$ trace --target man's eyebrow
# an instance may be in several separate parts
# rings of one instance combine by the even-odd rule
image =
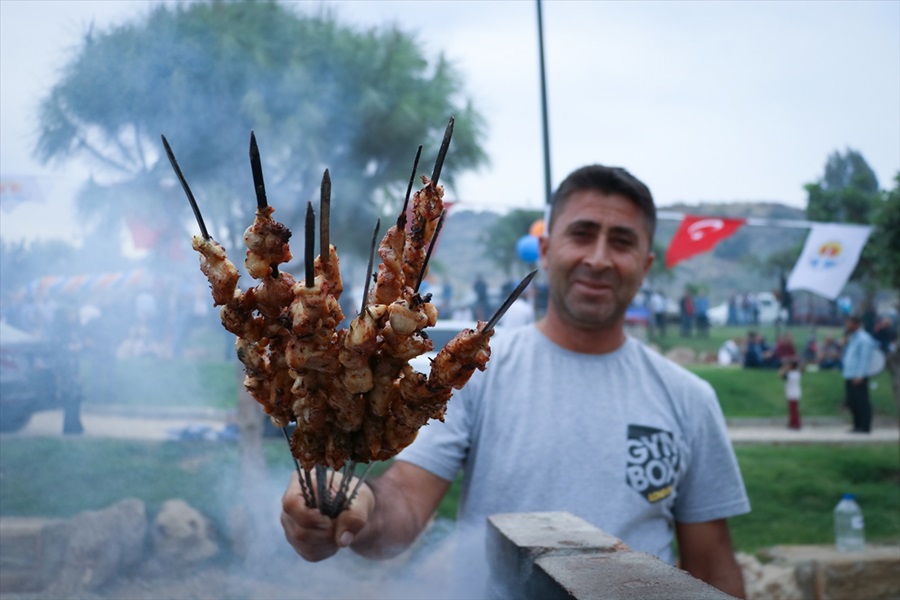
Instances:
[[[566,230],[571,230],[580,228],[603,229],[608,229],[611,234],[624,235],[640,237],[635,227],[628,225],[615,224],[608,226],[604,226],[604,224],[598,221],[590,219],[578,219],[571,222],[567,225]]]

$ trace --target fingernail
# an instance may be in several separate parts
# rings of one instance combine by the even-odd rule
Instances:
[[[350,531],[346,531],[341,534],[339,541],[339,545],[342,547],[348,547],[352,543],[354,536]]]

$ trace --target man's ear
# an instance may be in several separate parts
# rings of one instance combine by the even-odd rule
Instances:
[[[539,245],[539,263],[542,269],[546,271],[547,269],[546,261],[546,257],[549,247],[549,239],[545,234],[538,237]]]
[[[644,270],[644,276],[646,277],[655,261],[656,256],[655,253],[651,251],[648,254]]]

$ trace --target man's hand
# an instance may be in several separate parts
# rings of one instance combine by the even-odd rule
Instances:
[[[297,553],[310,562],[321,561],[333,555],[341,548],[353,545],[353,551],[370,558],[389,558],[400,553],[412,543],[425,527],[451,483],[422,468],[398,459],[383,475],[360,486],[358,493],[350,507],[333,520],[320,514],[318,510],[306,507],[296,473],[292,475],[291,481],[283,497],[282,525],[287,539]],[[333,486],[340,485],[340,473],[336,473]]]
[[[295,472],[288,487],[283,496],[281,522],[287,540],[299,555],[311,562],[321,561],[333,555],[341,548],[349,546],[361,530],[365,527],[374,508],[375,499],[368,485],[362,483],[352,504],[335,519],[323,515],[316,509],[307,507],[303,498],[297,475]],[[339,485],[340,473],[336,473],[334,485]],[[356,486],[355,481],[349,488]]]

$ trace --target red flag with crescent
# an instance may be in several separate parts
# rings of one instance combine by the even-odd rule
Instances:
[[[671,268],[679,262],[698,254],[706,252],[714,248],[716,244],[730,236],[740,228],[745,223],[747,219],[697,216],[685,215],[669,246],[666,256],[666,267]]]

